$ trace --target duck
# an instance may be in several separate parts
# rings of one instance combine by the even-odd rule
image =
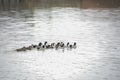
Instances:
[[[26,50],[32,50],[32,46],[28,46],[27,48],[26,46]]]
[[[32,45],[34,49],[35,47],[36,49],[37,45]]]
[[[73,45],[68,46],[71,48],[69,49],[73,48]]]
[[[64,48],[64,46],[65,46],[63,42],[61,42],[61,47]]]
[[[67,42],[67,48],[69,46],[69,42]]]
[[[43,45],[42,44],[41,41],[38,45],[39,46]]]
[[[76,46],[76,42],[74,42],[73,47],[74,48],[78,47]]]
[[[40,46],[37,46],[37,50],[41,49],[40,48]]]
[[[55,46],[56,49],[58,49],[60,45],[60,42],[58,42]]]
[[[60,47],[65,43],[61,42],[60,42]]]
[[[76,46],[76,42],[75,41],[73,45]]]
[[[45,45],[42,45],[43,50],[45,47]]]
[[[15,50],[19,52],[20,51],[26,51],[26,47],[23,47]]]
[[[51,45],[46,45],[46,47],[47,49],[51,48]]]
[[[45,45],[49,42],[45,41],[44,44]]]
[[[55,42],[51,43],[51,48],[54,48],[55,47],[55,43],[53,43]]]

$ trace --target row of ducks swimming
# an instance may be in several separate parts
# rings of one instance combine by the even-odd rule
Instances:
[[[19,52],[20,51],[24,51],[31,50],[36,48],[37,50],[50,49],[55,49],[53,48],[58,49],[62,48],[62,49],[66,48],[73,49],[71,48],[76,48],[76,42],[75,42],[72,44],[71,45],[68,41],[66,44],[62,42],[60,42],[54,43],[54,42],[49,44],[47,41],[43,43],[41,42],[37,45],[33,45],[33,44],[29,46],[25,47],[25,46],[21,48],[15,50]]]

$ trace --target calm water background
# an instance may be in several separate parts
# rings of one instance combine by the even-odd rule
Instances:
[[[81,1],[79,0],[75,0],[74,3],[69,1],[64,2],[64,1],[55,2],[41,1],[43,0],[37,1],[29,1],[23,2],[26,0],[19,2],[3,2],[1,0],[0,11],[0,80],[120,80],[120,9],[118,4],[113,5],[112,3],[106,3],[103,7],[103,3],[97,3],[93,0],[90,2],[86,0]],[[40,41],[45,42],[43,41],[54,42],[62,41],[66,43],[67,41],[71,42],[77,41],[77,49],[67,50],[61,51],[63,50],[51,50],[39,51],[35,50],[24,52],[18,52],[14,51],[15,49],[23,46],[27,46],[31,44],[36,44],[40,42]]]

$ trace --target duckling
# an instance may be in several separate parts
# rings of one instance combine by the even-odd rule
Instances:
[[[21,48],[24,52],[25,51],[28,49],[24,46],[25,47]]]
[[[54,48],[55,44],[56,43],[51,43],[51,48]]]
[[[74,48],[78,47],[76,46],[76,42],[74,42],[73,47]]]
[[[37,46],[38,45],[33,45],[33,48],[36,48]]]
[[[37,50],[41,49],[39,48],[41,47],[37,46]]]
[[[73,45],[76,46],[76,42],[75,41]]]
[[[44,44],[45,46],[47,43],[47,41],[45,41]]]
[[[64,47],[64,43],[63,44],[62,42],[61,47]]]
[[[41,46],[43,44],[41,42],[37,45]]]
[[[33,47],[30,46],[26,47],[26,50],[31,50],[32,48]]]
[[[68,47],[72,48],[74,46],[71,45]]]
[[[51,45],[46,45],[47,50],[49,48],[51,48]]]
[[[60,46],[61,48],[64,43],[62,42],[60,42]]]
[[[60,42],[58,42],[57,45],[60,46]]]
[[[69,42],[67,42],[67,48],[69,46]]]
[[[44,50],[45,46],[45,45],[43,45],[42,47]]]
[[[57,50],[60,45],[60,43],[58,42],[55,47]]]
[[[59,47],[60,46],[60,42],[59,42],[55,45]]]

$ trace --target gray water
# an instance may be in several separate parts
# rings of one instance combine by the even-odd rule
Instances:
[[[17,9],[4,10],[0,10],[0,80],[120,80],[120,8],[106,8],[100,9],[102,8],[96,9],[84,9],[77,7],[60,7],[53,6],[55,7],[45,8],[41,8],[35,7],[31,10],[27,9],[15,10]],[[69,50],[65,49],[64,51],[60,50],[53,50],[55,49],[50,50],[40,51],[34,50],[23,52],[16,52],[15,49],[23,46],[27,46],[31,44],[37,44],[40,42],[45,42],[43,41],[54,42],[62,41],[65,42],[77,42],[77,48],[75,49]]]

